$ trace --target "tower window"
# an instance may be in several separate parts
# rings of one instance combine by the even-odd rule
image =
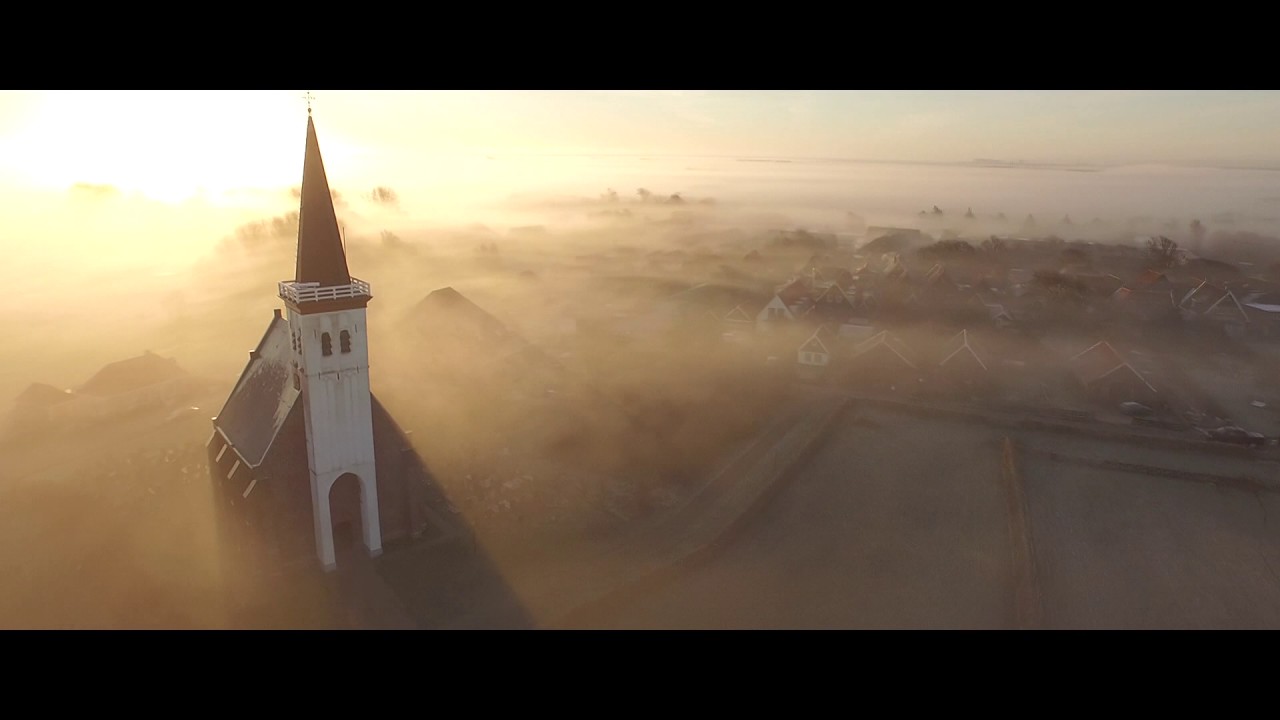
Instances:
[[[332,355],[332,347],[330,334],[326,332],[321,334],[321,347],[323,356],[328,356]]]
[[[340,349],[342,353],[347,353],[351,352],[351,337],[350,332],[346,330],[342,330],[340,334]]]

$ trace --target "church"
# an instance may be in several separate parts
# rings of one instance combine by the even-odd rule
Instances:
[[[344,552],[357,551],[377,558],[387,543],[416,537],[440,520],[429,495],[430,476],[406,437],[370,390],[367,309],[373,294],[369,283],[351,276],[311,114],[308,110],[296,262],[294,278],[277,283],[285,314],[278,308],[214,422],[207,449],[222,548],[239,566],[271,570],[317,562],[326,572],[334,570]]]

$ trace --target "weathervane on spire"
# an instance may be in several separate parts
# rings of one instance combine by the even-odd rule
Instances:
[[[309,117],[313,111],[311,105],[314,97],[310,91],[307,91],[303,97],[307,104],[307,110]]]

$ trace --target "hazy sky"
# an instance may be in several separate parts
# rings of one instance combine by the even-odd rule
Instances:
[[[315,91],[315,115],[327,164],[342,166],[346,181],[392,183],[440,154],[603,153],[654,155],[734,155],[950,162],[986,158],[1040,162],[1111,164],[1154,163],[1280,166],[1280,91],[537,91]],[[77,182],[110,184],[161,199],[181,199],[196,191],[296,185],[305,106],[301,91],[0,91],[0,183],[65,188]]]

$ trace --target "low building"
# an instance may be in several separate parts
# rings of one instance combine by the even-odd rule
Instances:
[[[70,401],[58,409],[57,414],[71,420],[86,420],[103,418],[149,407],[163,407],[184,399],[196,386],[195,380],[177,364],[176,359],[162,357],[148,350],[142,355],[106,365],[85,384],[75,389]]]
[[[833,355],[832,351],[835,347],[835,338],[833,333],[825,327],[819,327],[800,347],[797,353],[798,375],[801,379],[814,380],[825,376],[828,372],[833,363]]]
[[[56,422],[64,418],[66,409],[74,399],[74,395],[68,390],[62,390],[44,383],[33,383],[15,398],[5,423],[6,433],[15,433],[42,428],[52,422]]]
[[[1068,365],[1082,388],[1096,399],[1115,403],[1133,401],[1150,404],[1159,400],[1159,393],[1153,385],[1106,341],[1101,341],[1070,358]]]
[[[888,331],[882,331],[853,347],[848,360],[841,369],[842,380],[858,388],[870,390],[886,390],[898,392],[913,391],[920,385],[922,373],[914,352],[900,339]]]
[[[939,354],[940,358],[934,368],[935,386],[957,390],[976,391],[990,386],[991,376],[988,359],[976,348],[967,329],[959,332],[946,343]]]
[[[1232,339],[1243,339],[1250,334],[1252,321],[1250,316],[1233,292],[1227,291],[1201,313],[1197,320],[1212,327],[1216,328]]]

